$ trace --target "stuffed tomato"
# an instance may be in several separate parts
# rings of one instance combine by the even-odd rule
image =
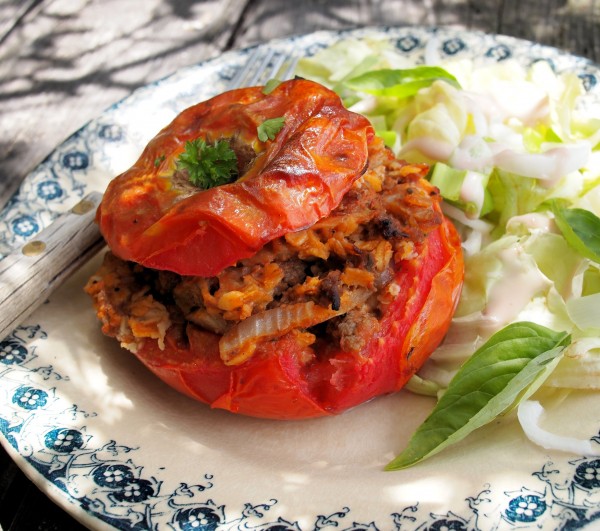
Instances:
[[[439,192],[425,180],[428,167],[398,161],[375,135],[367,119],[345,110],[336,94],[311,81],[295,80],[280,84],[271,93],[257,87],[229,92],[184,111],[150,143],[135,166],[111,182],[97,216],[110,250],[85,289],[92,296],[104,333],[115,338],[155,374],[176,389],[211,406],[246,415],[277,419],[301,419],[336,414],[377,396],[399,390],[420,367],[444,337],[458,301],[463,277],[463,264],[459,238],[453,226],[442,215]],[[225,182],[210,186],[193,179],[203,155],[196,149],[216,145],[219,156],[232,162],[225,173],[219,165],[206,171],[225,174]],[[205,161],[221,162],[213,150],[204,152]]]

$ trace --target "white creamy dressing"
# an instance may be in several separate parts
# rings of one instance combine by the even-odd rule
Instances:
[[[506,227],[508,232],[518,232],[517,228],[520,227],[526,228],[527,232],[556,232],[557,230],[554,220],[546,214],[533,212],[517,216],[513,216],[507,223]]]
[[[442,210],[446,216],[459,222],[465,227],[472,230],[462,231],[459,230],[462,242],[462,247],[466,256],[472,255],[480,251],[493,228],[493,224],[477,218],[470,218],[460,209],[445,202],[442,205]]]
[[[452,149],[449,143],[439,139],[423,138],[411,139],[403,150],[417,149],[430,158],[449,162],[453,166],[459,169],[478,171],[489,170],[494,167],[526,177],[539,179],[542,186],[550,187],[555,186],[562,177],[585,166],[590,159],[592,145],[588,142],[542,146],[541,153],[532,153],[524,151],[522,135],[508,124],[507,119],[517,126],[536,124],[547,118],[550,112],[549,97],[535,88],[535,96],[525,97],[516,93],[511,99],[505,92],[486,95],[459,91],[457,95],[470,117],[474,134],[466,134],[459,145]],[[487,136],[493,138],[495,142],[487,142],[483,139]]]
[[[491,170],[492,158],[493,154],[487,142],[481,137],[474,135],[467,135],[456,148],[449,159],[450,166],[463,170],[482,171],[487,173]]]
[[[475,254],[481,250],[483,246],[484,242],[484,235],[479,231],[470,231],[466,236],[461,234],[461,243],[463,251],[466,256],[471,256]]]
[[[502,276],[495,281],[488,292],[488,302],[483,311],[483,315],[491,319],[501,327],[515,320],[520,312],[534,297],[550,288],[552,283],[535,265],[531,256],[527,254],[519,243],[515,243],[500,252],[499,256],[502,263]]]
[[[475,171],[467,171],[460,192],[460,198],[463,202],[473,204],[476,208],[476,212],[473,214],[478,217],[484,202],[484,182],[488,177]]]
[[[515,118],[526,125],[538,123],[548,117],[550,112],[550,99],[546,91],[528,82],[518,82],[514,80],[498,80],[488,88],[490,98],[493,102],[496,110],[501,115],[503,120],[509,118]]]
[[[549,188],[554,186],[565,176],[586,166],[591,156],[591,143],[583,141],[571,144],[543,145],[539,153],[525,152],[522,134],[518,131],[519,127],[537,123],[547,118],[550,112],[549,97],[538,88],[524,83],[522,89],[531,92],[525,97],[518,93],[507,96],[506,92],[495,88],[487,95],[464,91],[456,93],[457,104],[464,108],[469,117],[471,134],[467,131],[456,131],[463,137],[457,145],[447,139],[424,136],[409,139],[398,152],[400,157],[416,150],[431,160],[447,161],[454,168],[488,174],[493,167],[525,177],[538,179],[541,185]],[[471,197],[475,205],[483,205],[481,182],[473,175],[468,175],[461,191],[462,196]],[[352,110],[367,111],[373,104],[373,99],[367,97],[361,103],[363,108]],[[484,137],[494,138],[491,143]],[[507,85],[514,89],[514,83]]]
[[[368,114],[375,111],[377,107],[378,102],[376,96],[370,95],[365,95],[363,98],[353,105],[349,107],[350,111],[361,114]]]
[[[453,167],[465,170],[489,172],[493,166],[505,171],[526,177],[538,179],[541,185],[548,188],[555,186],[563,177],[586,166],[591,157],[591,145],[587,142],[579,142],[575,144],[560,145],[556,147],[551,147],[539,153],[532,153],[512,147],[513,139],[503,131],[504,141],[486,142],[480,138],[470,136],[465,138],[447,159]]]
[[[428,158],[436,160],[447,161],[455,150],[455,146],[452,144],[443,140],[429,137],[418,137],[410,140],[403,145],[399,152],[399,157],[411,151],[418,151]]]
[[[466,106],[467,112],[471,115],[472,126],[474,130],[474,135],[481,137],[489,136],[489,124],[498,121],[498,114],[488,98],[468,93],[465,93],[463,100]]]
[[[549,188],[555,186],[561,178],[585,166],[591,152],[591,146],[586,142],[580,142],[576,144],[561,145],[539,153],[520,152],[499,146],[493,146],[492,149],[498,149],[493,157],[494,165],[503,170],[529,178],[537,178],[542,186]]]
[[[482,219],[474,218],[470,218],[460,209],[448,203],[442,203],[442,209],[445,215],[460,222],[462,224],[470,228],[483,234],[489,234],[493,228],[492,224]]]
[[[487,294],[487,303],[483,310],[459,317],[454,317],[451,325],[442,343],[432,355],[431,360],[420,372],[421,376],[442,383],[446,383],[445,370],[451,376],[460,365],[464,361],[492,335],[511,322],[514,322],[523,311],[547,292],[553,284],[537,267],[532,267],[533,258],[524,251],[520,243],[516,242],[499,253],[501,264],[498,274],[489,287]]]

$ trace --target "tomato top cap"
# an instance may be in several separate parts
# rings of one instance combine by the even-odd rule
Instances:
[[[211,276],[242,259],[253,255],[268,242],[287,233],[309,227],[335,209],[352,185],[365,172],[368,161],[368,146],[375,133],[367,119],[346,109],[336,93],[317,83],[302,79],[283,82],[266,95],[261,87],[238,89],[224,93],[184,110],[149,143],[136,163],[110,183],[96,216],[102,233],[114,254],[147,267],[172,271],[182,275]],[[202,151],[202,146],[216,146],[224,141],[230,146],[219,145],[216,151],[225,153],[229,148],[235,155],[235,168],[227,167],[226,184],[201,189],[190,182],[190,173],[205,171],[198,166],[207,165],[209,176],[199,182],[209,181],[223,172],[218,157],[231,159],[231,155]]]

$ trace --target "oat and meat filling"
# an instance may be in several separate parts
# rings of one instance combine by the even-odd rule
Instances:
[[[394,159],[386,148],[380,146],[371,150],[368,169],[355,183],[336,210],[309,229],[287,234],[270,242],[254,256],[225,269],[216,276],[208,278],[179,275],[171,272],[148,269],[134,263],[122,261],[108,251],[99,270],[88,282],[86,290],[93,298],[105,334],[116,337],[123,346],[135,352],[140,339],[155,338],[162,346],[167,328],[194,326],[226,336],[247,319],[273,316],[277,309],[294,308],[286,319],[298,319],[277,332],[267,332],[263,340],[292,331],[309,344],[323,338],[345,351],[360,351],[378,329],[382,310],[398,293],[399,286],[394,282],[394,271],[402,267],[402,261],[411,259],[427,234],[441,224],[441,214],[431,204],[439,200],[438,191],[423,179],[427,171],[426,165],[411,165]],[[317,309],[321,310],[320,319],[310,319]]]

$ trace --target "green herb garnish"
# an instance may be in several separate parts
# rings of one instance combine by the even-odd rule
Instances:
[[[577,208],[566,208],[566,201],[556,199],[549,201],[550,208],[555,216],[555,221],[562,234],[570,245],[583,256],[595,262],[600,262],[600,218],[590,211]]]
[[[352,90],[363,92],[378,96],[389,96],[399,98],[407,98],[414,95],[421,89],[429,86],[437,80],[445,81],[456,87],[461,88],[455,77],[441,67],[431,66],[419,66],[408,69],[384,69],[368,72],[344,81],[344,85]]]
[[[269,94],[276,88],[281,84],[281,80],[280,80],[276,78],[272,78],[267,81],[264,86],[262,90],[263,95],[267,95]]]
[[[166,158],[166,157],[164,154],[157,157],[154,162],[154,166],[158,168]]]
[[[281,116],[283,117],[279,117],[266,120],[257,128],[258,135],[258,139],[262,142],[266,142],[268,140],[274,140],[275,137],[283,127],[285,122],[285,117]]]
[[[554,331],[531,322],[518,322],[507,326],[495,334],[469,358],[454,377],[432,412],[414,434],[405,450],[386,466],[387,471],[406,468],[461,440],[476,429],[490,422],[532,394],[544,381],[558,362],[564,349],[571,342],[568,333]]]
[[[188,172],[190,183],[202,189],[206,189],[225,184],[234,180],[238,173],[237,160],[236,154],[227,141],[223,140],[218,141],[213,144],[208,144],[203,138],[185,142],[185,152],[180,154],[177,163],[177,168]]]

